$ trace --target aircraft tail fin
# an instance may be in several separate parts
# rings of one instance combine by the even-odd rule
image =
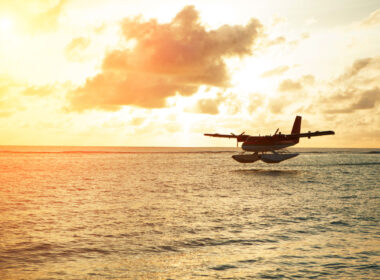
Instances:
[[[292,134],[299,134],[301,129],[301,123],[302,117],[300,116],[296,116],[293,126],[291,133]]]

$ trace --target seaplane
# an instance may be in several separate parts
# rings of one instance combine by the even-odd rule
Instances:
[[[248,135],[244,132],[238,135],[232,134],[225,134],[213,133],[215,134],[206,133],[203,135],[211,137],[230,138],[235,138],[237,141],[237,147],[241,141],[242,143],[241,147],[243,151],[242,153],[232,156],[233,159],[241,163],[252,163],[261,160],[266,163],[278,163],[288,159],[290,159],[299,155],[299,153],[291,153],[284,148],[286,148],[298,144],[300,138],[305,137],[309,138],[317,136],[334,135],[335,131],[320,131],[300,133],[302,116],[296,116],[292,129],[290,134],[283,134],[277,129],[274,135],[264,136],[254,136]],[[245,152],[253,152],[248,154]]]

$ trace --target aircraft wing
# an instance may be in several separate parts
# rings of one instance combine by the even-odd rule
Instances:
[[[251,136],[247,135],[246,135],[243,133],[239,135],[231,134],[223,134],[215,133],[211,134],[209,133],[205,133],[204,136],[214,137],[225,138],[236,138],[239,142],[243,142],[244,141],[249,137]]]
[[[227,138],[236,138],[239,136],[237,135],[227,134],[223,134],[215,133],[213,134],[205,133],[204,136],[214,137]]]
[[[310,131],[306,133],[292,134],[288,134],[287,137],[294,138],[303,137],[307,137],[309,138],[317,136],[332,135],[336,134],[335,133],[334,131],[322,131],[310,132]]]

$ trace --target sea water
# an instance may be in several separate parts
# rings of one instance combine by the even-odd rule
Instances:
[[[298,157],[273,165],[263,163],[239,164],[230,157],[237,152],[233,149],[208,148],[27,147],[0,147],[0,279],[318,279],[380,279],[380,158],[379,149],[360,150],[354,149],[293,149],[301,153]]]

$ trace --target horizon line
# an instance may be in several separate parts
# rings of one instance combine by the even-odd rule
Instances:
[[[128,145],[124,146],[113,145],[109,146],[105,145],[16,145],[12,144],[8,145],[0,144],[0,147],[55,147],[89,147],[98,148],[102,147],[107,148],[225,148],[238,149],[241,147],[221,146],[126,146]],[[302,147],[289,147],[289,149],[300,149],[298,148],[305,149],[349,149],[380,149],[380,147],[317,147],[319,146],[311,147],[304,147],[300,146]]]

